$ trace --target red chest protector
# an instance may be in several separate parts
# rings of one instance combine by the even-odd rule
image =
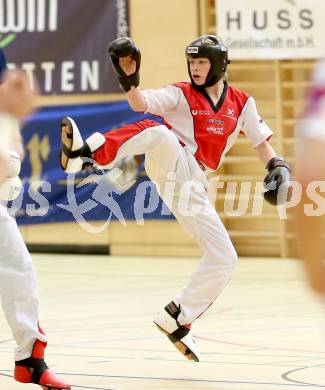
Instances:
[[[189,83],[181,82],[173,85],[182,90],[185,97],[189,105],[193,121],[194,137],[198,147],[195,155],[196,159],[212,169],[216,169],[219,165],[220,159],[227,144],[228,139],[238,128],[238,119],[249,96],[243,92],[225,84],[223,93],[216,107],[209,97],[196,89]]]

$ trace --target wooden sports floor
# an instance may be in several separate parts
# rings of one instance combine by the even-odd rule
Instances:
[[[312,389],[325,388],[325,308],[309,290],[298,262],[291,260],[265,259],[241,259],[234,277],[222,295],[209,310],[207,314],[196,322],[193,331],[202,354],[202,362],[196,363],[187,361],[153,325],[152,318],[159,309],[170,300],[182,285],[196,265],[196,261],[192,259],[160,258],[132,258],[96,256],[33,255],[38,272],[41,301],[41,323],[48,333],[47,363],[63,377],[71,382],[73,389],[128,390],[136,389],[215,390],[239,390]],[[0,390],[40,389],[35,385],[25,385],[14,382],[12,378],[14,342],[2,315],[0,321]]]

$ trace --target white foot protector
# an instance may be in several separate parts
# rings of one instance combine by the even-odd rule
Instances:
[[[75,173],[81,170],[83,165],[83,162],[78,152],[82,147],[84,143],[78,127],[73,119],[69,117],[64,117],[61,121],[61,140],[62,146],[60,158],[61,165],[63,170],[67,173]]]
[[[182,325],[178,323],[177,318],[180,313],[180,307],[176,303],[172,301],[155,317],[153,322],[155,323],[159,330],[166,334],[168,338],[173,344],[187,359],[192,361],[199,362],[200,358],[200,353],[196,344],[193,338],[192,333],[190,329],[190,325]]]

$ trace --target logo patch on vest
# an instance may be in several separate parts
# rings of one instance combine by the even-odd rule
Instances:
[[[227,111],[227,115],[232,116],[234,115],[234,109],[229,108]]]
[[[232,108],[228,108],[226,114],[222,114],[223,117],[226,117],[236,120],[235,115],[235,110]]]

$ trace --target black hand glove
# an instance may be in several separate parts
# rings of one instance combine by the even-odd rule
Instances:
[[[264,199],[269,203],[273,205],[279,205],[283,204],[290,199],[291,193],[291,170],[289,164],[281,157],[273,157],[268,163],[266,167],[269,173],[266,176],[264,180],[264,185],[267,190],[264,194]]]
[[[122,90],[126,92],[130,90],[132,86],[138,87],[140,81],[140,77],[139,72],[141,60],[141,54],[139,50],[131,39],[127,37],[124,37],[113,40],[110,44],[108,49],[108,53],[113,66],[113,68],[118,78]],[[131,55],[132,59],[136,61],[136,71],[131,75],[127,76],[122,69],[119,64],[119,58],[128,56]]]

